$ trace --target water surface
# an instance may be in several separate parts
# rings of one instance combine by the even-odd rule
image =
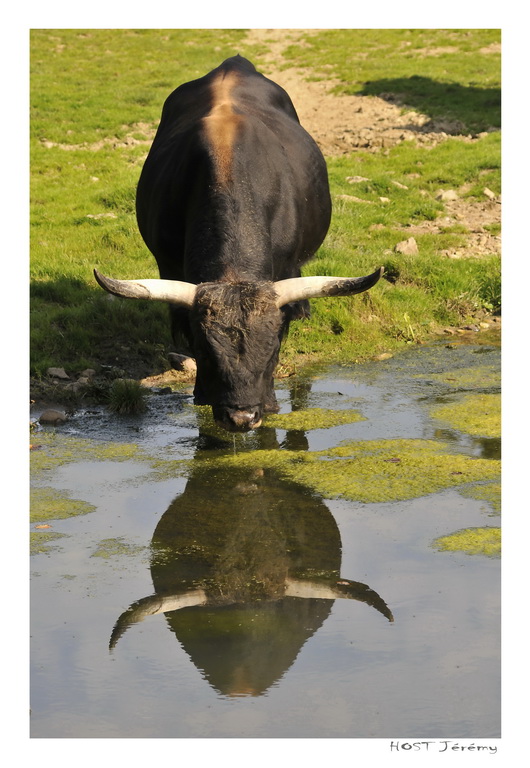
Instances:
[[[235,439],[213,429],[204,409],[193,408],[188,392],[154,396],[144,417],[117,418],[98,408],[78,413],[63,427],[34,435],[43,455],[72,445],[69,457],[32,471],[33,489],[91,505],[88,513],[51,521],[52,529],[31,529],[64,534],[31,560],[31,733],[33,737],[83,737],[392,738],[400,734],[425,738],[489,738],[500,737],[500,559],[436,548],[435,540],[463,529],[499,527],[501,518],[490,501],[468,495],[469,482],[397,501],[368,502],[324,495],[282,472],[281,457],[332,449],[345,441],[435,440],[456,454],[493,461],[499,458],[499,440],[469,435],[431,417],[435,404],[454,401],[469,392],[498,392],[499,348],[494,344],[463,344],[449,350],[443,344],[413,349],[385,362],[322,369],[278,383],[281,412],[312,408],[357,409],[365,420],[330,428],[304,431],[266,427]],[[445,373],[481,367],[481,377],[459,384]],[[222,461],[262,450],[263,464]],[[140,450],[128,457],[110,448],[135,444]],[[280,455],[277,466],[264,457]]]

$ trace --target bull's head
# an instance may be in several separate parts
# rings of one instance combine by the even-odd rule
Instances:
[[[264,412],[277,410],[273,387],[273,374],[278,358],[281,341],[287,318],[282,310],[286,305],[317,297],[346,296],[366,291],[378,281],[384,271],[381,267],[369,276],[354,278],[322,277],[298,277],[275,282],[203,283],[197,285],[185,282],[161,279],[131,280],[118,280],[106,277],[94,270],[97,282],[108,292],[121,297],[164,301],[189,310],[192,343],[197,365],[196,402],[211,405],[216,422],[228,431],[245,432],[260,426]]]

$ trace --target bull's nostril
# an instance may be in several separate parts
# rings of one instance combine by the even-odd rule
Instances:
[[[228,420],[232,427],[234,429],[238,431],[248,431],[255,428],[261,424],[261,420],[260,411],[257,409],[228,409],[226,413]]]

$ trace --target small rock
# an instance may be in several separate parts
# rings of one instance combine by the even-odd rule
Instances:
[[[67,415],[63,412],[52,409],[47,409],[40,415],[39,422],[42,424],[47,424],[56,425],[67,421]]]
[[[373,204],[373,201],[362,199],[355,196],[344,194],[336,195],[337,199],[359,203],[369,204]]]
[[[97,372],[93,369],[89,368],[82,371],[79,375],[80,379],[81,377],[89,379],[93,378]]]
[[[412,236],[406,240],[400,242],[394,247],[395,252],[401,253],[405,255],[411,255],[418,254],[418,248],[416,240]]]
[[[51,377],[65,380],[69,380],[70,378],[65,372],[64,368],[52,367],[47,369],[47,375]]]
[[[374,362],[375,361],[381,361],[389,359],[393,357],[394,356],[390,353],[382,353],[378,355],[373,357]]]
[[[364,181],[369,181],[369,179],[365,177],[359,176],[349,176],[345,178],[350,184],[357,183],[366,182]]]
[[[390,201],[390,199],[386,197],[379,197],[380,202],[385,203],[389,203]]]
[[[490,328],[490,324],[486,322],[480,322],[479,325],[480,328],[484,329],[488,329]]]
[[[192,358],[181,354],[173,353],[168,353],[168,359],[173,368],[176,370],[191,372],[195,372],[197,368],[195,360]]]
[[[449,190],[440,190],[435,194],[435,199],[441,201],[450,201],[458,199],[458,195],[456,191],[451,189]]]
[[[495,200],[497,198],[496,197],[495,193],[490,190],[488,187],[484,188],[483,193],[487,198],[491,200]]]
[[[398,188],[407,190],[408,188],[407,186],[397,181],[394,180],[393,179],[391,183]]]

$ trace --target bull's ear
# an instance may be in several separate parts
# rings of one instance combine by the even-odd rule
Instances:
[[[278,281],[273,284],[277,295],[276,303],[279,308],[292,302],[310,298],[352,295],[366,291],[376,284],[384,272],[385,268],[381,267],[368,276],[349,278],[317,276],[294,278]]]
[[[156,279],[130,280],[120,280],[104,276],[94,268],[94,276],[99,285],[111,294],[127,298],[163,301],[184,307],[189,308],[193,305],[196,293],[196,284],[179,281]]]

